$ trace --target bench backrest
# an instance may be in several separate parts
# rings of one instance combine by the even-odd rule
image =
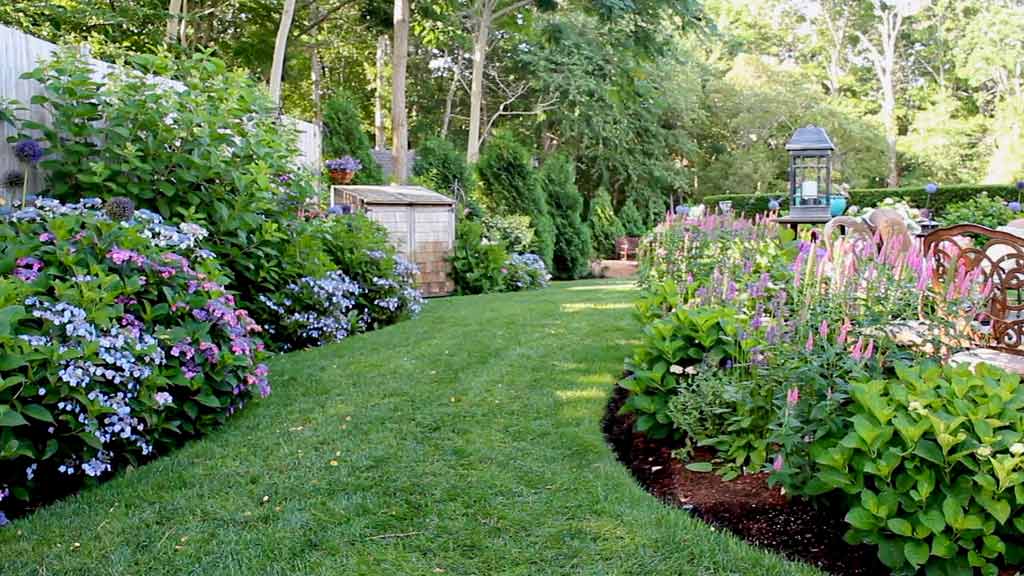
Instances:
[[[957,270],[963,268],[965,272],[978,274],[977,282],[982,285],[991,282],[991,292],[987,300],[986,320],[990,321],[991,330],[987,336],[986,346],[1019,355],[1024,355],[1024,239],[1013,234],[973,224],[961,224],[929,232],[923,240],[923,253],[930,255],[934,263],[934,280],[940,289],[955,276]]]
[[[639,247],[640,237],[625,236],[617,239],[616,242],[616,250],[617,254],[624,258],[628,258],[631,255],[635,255]]]

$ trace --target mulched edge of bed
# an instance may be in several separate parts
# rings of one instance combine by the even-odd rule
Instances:
[[[726,529],[754,545],[780,554],[790,559],[806,562],[837,576],[855,576],[889,574],[889,570],[878,561],[875,548],[865,545],[851,546],[842,539],[846,528],[841,507],[827,504],[815,506],[804,500],[788,499],[767,485],[766,475],[744,476],[726,484],[715,474],[690,471],[670,454],[680,445],[669,440],[650,440],[645,435],[633,431],[633,415],[617,415],[629,392],[617,386],[609,399],[601,427],[606,440],[619,460],[643,488],[666,504],[686,510],[695,517],[715,527]],[[695,460],[710,459],[714,454],[706,452],[696,454]]]

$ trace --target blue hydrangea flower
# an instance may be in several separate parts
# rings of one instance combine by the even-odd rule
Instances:
[[[39,162],[45,153],[44,149],[36,140],[26,139],[18,142],[14,145],[14,154],[19,160],[27,164],[35,164]]]

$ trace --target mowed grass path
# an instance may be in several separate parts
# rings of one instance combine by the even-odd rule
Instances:
[[[16,575],[437,575],[809,575],[817,572],[752,548],[656,501],[639,487],[606,447],[599,425],[609,392],[639,328],[631,317],[632,285],[620,282],[590,281],[560,284],[537,292],[447,299],[429,302],[421,318],[323,348],[281,356],[272,363],[274,394],[254,404],[219,431],[153,463],[0,529],[0,575]]]

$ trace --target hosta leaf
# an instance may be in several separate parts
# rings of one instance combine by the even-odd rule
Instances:
[[[915,447],[914,454],[919,456],[936,464],[944,464],[944,459],[941,448],[936,443],[929,440],[920,440]]]
[[[920,566],[926,564],[931,551],[927,543],[919,540],[912,540],[904,543],[904,553],[908,561],[915,566]]]
[[[845,519],[849,524],[855,528],[868,531],[877,529],[882,526],[882,520],[877,517],[867,510],[860,506],[854,506],[847,514]]]
[[[901,539],[895,538],[884,538],[878,545],[878,557],[886,566],[894,570],[897,570],[906,564],[906,558],[903,545]]]
[[[957,553],[957,545],[946,536],[937,532],[934,536],[932,540],[931,554],[938,557],[945,558],[951,558]]]
[[[713,471],[713,465],[709,462],[694,462],[688,464],[685,466],[688,470],[701,473],[708,473]]]
[[[889,529],[897,535],[909,537],[913,536],[913,527],[907,520],[900,518],[893,518],[888,520],[886,524]]]
[[[934,532],[938,536],[946,527],[946,523],[942,513],[938,508],[932,508],[926,511],[920,512],[917,515],[917,520]]]

